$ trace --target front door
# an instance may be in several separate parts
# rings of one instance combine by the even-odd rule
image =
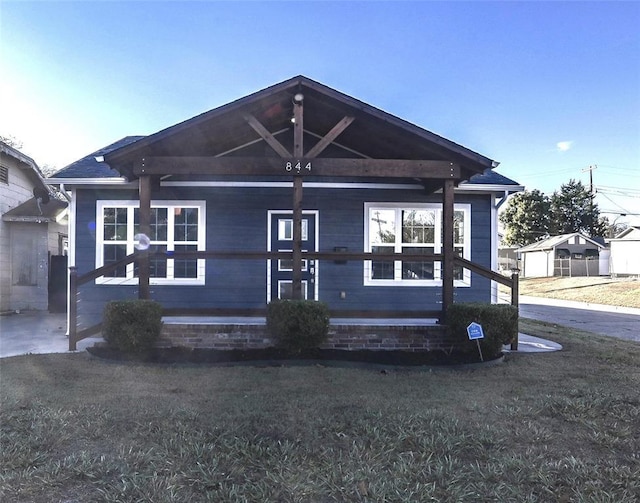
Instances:
[[[292,299],[293,279],[293,268],[292,260],[287,259],[267,260],[267,302],[277,299]],[[291,211],[268,211],[268,251],[293,251],[293,216]],[[318,251],[318,211],[303,211],[302,220],[302,251]],[[317,261],[303,259],[302,266],[302,299],[318,300],[318,266]]]

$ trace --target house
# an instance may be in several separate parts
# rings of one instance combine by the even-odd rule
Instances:
[[[66,202],[57,199],[46,184],[35,161],[4,142],[0,143],[0,312],[12,312],[24,310],[42,310],[63,311],[66,307],[66,262],[65,251],[67,240]]]
[[[607,275],[609,268],[608,260],[609,252],[605,244],[580,233],[572,233],[549,237],[518,249],[517,253],[520,257],[520,264],[522,276],[527,278],[561,276],[590,276]]]
[[[107,300],[126,298],[152,298],[163,304],[166,315],[262,316],[273,299],[302,298],[326,301],[334,318],[440,318],[452,301],[495,301],[497,262],[497,207],[507,196],[523,187],[492,170],[498,163],[478,153],[306,77],[300,75],[145,137],[129,136],[66,167],[51,178],[71,196],[70,262],[72,283],[79,282],[78,329],[87,335],[99,320]]]
[[[504,242],[504,234],[499,231],[498,236],[499,240],[498,249],[498,270],[503,273],[503,274],[515,269],[519,269],[519,263],[517,253],[519,246],[507,245]]]
[[[638,257],[640,257],[640,226],[631,226],[620,233],[614,238],[610,240],[610,272],[612,276],[640,276],[640,261]]]

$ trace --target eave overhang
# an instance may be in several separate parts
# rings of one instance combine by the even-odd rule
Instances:
[[[525,189],[524,185],[492,184],[476,184],[463,182],[455,189],[457,193],[473,192],[492,193],[498,193],[502,194],[506,193],[511,194],[524,191]]]
[[[120,187],[128,185],[137,186],[134,182],[130,182],[124,177],[100,178],[57,178],[53,177],[45,179],[46,184],[54,186],[98,186],[115,186]]]

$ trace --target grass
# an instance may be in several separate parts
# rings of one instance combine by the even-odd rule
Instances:
[[[91,359],[85,354],[33,355],[0,360],[1,377],[0,500],[15,502],[349,502],[637,502],[640,498],[640,345],[524,319],[521,330],[558,341],[566,348],[558,353],[508,355],[504,363],[479,369],[422,371],[333,368],[317,365],[306,367],[225,367],[115,363]]]
[[[640,308],[640,280],[636,278],[622,278],[614,279],[607,277],[553,277],[549,278],[520,278],[520,295],[544,297],[566,300],[629,307]]]

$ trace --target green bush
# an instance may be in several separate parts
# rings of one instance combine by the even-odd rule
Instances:
[[[469,340],[467,330],[468,325],[473,321],[483,326],[484,339],[479,339],[482,352],[485,359],[495,358],[502,352],[503,345],[511,343],[517,336],[518,330],[518,308],[505,304],[457,303],[450,306],[447,311],[447,332],[452,344],[464,352],[477,352],[477,345],[475,340]]]
[[[104,317],[102,330],[103,336],[110,346],[125,352],[139,352],[144,351],[152,347],[160,335],[162,324],[162,306],[153,300],[132,300],[112,301],[108,302],[104,310]]]
[[[269,303],[267,310],[267,330],[277,346],[293,352],[299,352],[303,350],[317,347],[327,340],[330,321],[329,310],[326,304],[320,302],[303,300],[280,300]]]

